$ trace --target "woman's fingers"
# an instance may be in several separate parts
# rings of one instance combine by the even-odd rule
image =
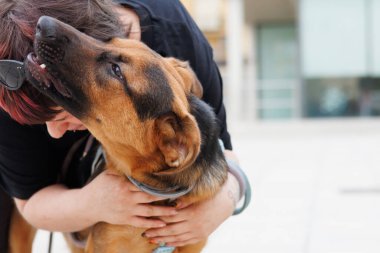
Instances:
[[[168,224],[169,223],[175,223],[182,222],[186,220],[186,216],[180,211],[176,211],[179,213],[175,215],[165,216],[160,216],[159,218],[163,221]]]
[[[191,234],[189,233],[183,233],[185,234],[173,235],[174,236],[161,237],[149,238],[149,241],[152,243],[159,244],[163,242],[164,243],[167,245],[169,243],[176,243],[186,241],[192,239],[193,239]]]
[[[131,192],[132,194],[132,196],[131,196],[136,203],[140,203],[144,204],[145,203],[149,203],[157,201],[159,201],[167,199],[167,197],[160,197],[151,195],[144,192],[138,191],[134,191],[136,192]]]
[[[177,223],[169,224],[162,228],[150,229],[146,231],[145,231],[144,235],[148,238],[152,238],[152,239],[161,237],[171,237],[175,236],[189,233],[186,222],[179,222]]]
[[[166,224],[160,220],[158,219],[153,219],[135,216],[129,219],[127,224],[135,227],[144,228],[161,228],[166,226]]]
[[[146,204],[139,204],[135,209],[135,211],[138,216],[149,217],[166,216],[170,216],[178,214],[174,207],[158,206],[157,206]]]

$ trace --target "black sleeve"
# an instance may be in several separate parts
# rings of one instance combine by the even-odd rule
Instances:
[[[119,0],[120,3],[126,4],[135,9],[140,18],[140,23],[142,30],[142,41],[158,53],[165,57],[174,57],[185,61],[189,61],[191,66],[195,72],[203,87],[203,100],[213,108],[218,118],[221,129],[220,136],[224,143],[226,149],[232,149],[231,139],[227,130],[226,113],[223,101],[223,85],[219,70],[213,59],[213,51],[207,40],[179,0]]]
[[[37,126],[22,126],[14,121],[4,112],[0,110],[0,184],[7,193],[14,197],[22,199],[27,199],[37,191],[46,186],[54,183],[57,173],[53,168],[49,168],[48,148],[45,141],[44,133]]]
[[[64,136],[58,139],[51,138],[48,133],[45,125],[21,125],[11,119],[9,115],[0,109],[0,185],[10,196],[22,199],[29,199],[34,193],[47,186],[59,183],[58,178],[61,172],[62,165],[67,153],[74,143],[88,135],[88,131],[67,132]],[[71,182],[85,182],[89,172],[77,167],[68,168],[74,178]],[[72,185],[67,184],[67,186],[75,188],[83,186],[83,183],[80,185],[76,184]]]

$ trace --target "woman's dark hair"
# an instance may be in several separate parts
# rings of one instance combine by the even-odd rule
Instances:
[[[122,28],[113,9],[115,5],[111,0],[62,0],[58,1],[50,0],[0,0],[0,59],[10,59],[23,61],[27,54],[33,51],[33,41],[36,24],[40,16],[47,15],[58,19],[97,39],[105,41],[113,37],[119,37],[126,33]],[[53,118],[58,112],[55,103],[30,85],[24,83],[21,89],[14,91],[10,91],[3,87],[0,87],[0,107],[8,113],[13,119],[22,124],[41,124]]]

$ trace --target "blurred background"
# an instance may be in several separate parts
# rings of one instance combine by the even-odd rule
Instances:
[[[230,116],[245,120],[257,120],[341,117],[363,117],[380,115],[380,1],[373,0],[208,0],[183,0],[197,22],[215,49],[215,59],[221,68],[225,80],[226,102],[229,108]]]
[[[357,253],[376,253],[380,252],[380,68],[380,0],[181,0],[195,19],[214,49],[214,57],[220,68],[224,82],[224,93],[230,131],[232,135],[234,148],[251,182],[253,189],[252,204],[243,214],[229,219],[213,234],[204,252],[209,253],[239,252],[244,253]],[[34,253],[47,252],[47,232],[40,232],[34,248]],[[56,234],[53,252],[68,252],[60,235]]]
[[[242,215],[229,219],[212,237],[206,252],[226,252],[293,253],[380,252],[380,117],[380,0],[182,0],[214,48],[215,59],[222,71],[230,132],[233,138],[234,149],[239,156],[242,165],[249,176],[254,191],[251,205]]]

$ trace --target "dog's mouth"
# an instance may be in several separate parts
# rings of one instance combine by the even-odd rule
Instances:
[[[30,75],[28,75],[28,80],[39,89],[45,92],[49,92],[54,94],[59,95],[65,98],[72,98],[72,94],[65,84],[62,78],[60,78],[58,72],[55,71],[52,64],[50,64],[46,61],[44,61],[34,53],[29,53],[25,62],[26,70]]]

